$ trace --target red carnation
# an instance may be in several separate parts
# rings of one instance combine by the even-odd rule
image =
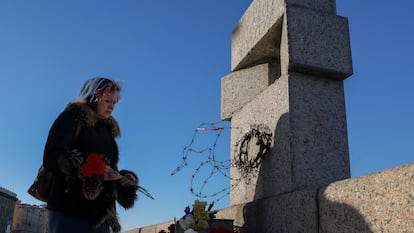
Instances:
[[[81,174],[86,177],[89,177],[95,174],[96,175],[101,175],[105,172],[106,166],[105,162],[103,161],[99,155],[100,154],[94,153],[92,153],[88,155],[86,161],[81,167]]]

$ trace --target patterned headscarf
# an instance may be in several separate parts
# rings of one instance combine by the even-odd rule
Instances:
[[[92,78],[86,81],[85,82],[82,87],[79,93],[79,98],[84,99],[90,104],[98,101],[98,98],[108,98],[112,95],[112,91],[115,90],[120,90],[120,88],[117,82],[116,81],[101,77],[95,77],[97,78]]]

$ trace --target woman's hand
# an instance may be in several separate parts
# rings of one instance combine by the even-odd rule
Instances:
[[[136,187],[138,187],[139,180],[138,177],[137,177],[131,173],[128,173],[124,175],[122,179],[121,177],[120,183],[122,186],[127,187],[131,186]]]
[[[103,179],[107,181],[111,181],[118,180],[122,179],[123,177],[124,176],[120,175],[118,171],[116,171],[109,166],[107,164],[106,167],[105,171],[103,175]]]

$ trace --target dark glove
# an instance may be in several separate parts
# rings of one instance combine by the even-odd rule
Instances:
[[[60,157],[57,162],[58,162],[58,166],[62,173],[66,175],[66,176],[70,176],[74,177],[78,176],[79,170],[80,167],[83,162],[83,158],[81,153],[77,150],[72,150],[60,156]]]
[[[125,176],[128,174],[132,175],[136,179],[137,183],[133,183],[136,185],[129,185],[123,186],[120,181],[117,184],[117,190],[118,198],[117,200],[120,205],[126,209],[133,208],[134,204],[137,199],[138,182],[138,177],[134,172],[127,170],[122,170],[118,172],[123,176]],[[125,177],[124,178],[128,180],[128,179],[129,178]]]

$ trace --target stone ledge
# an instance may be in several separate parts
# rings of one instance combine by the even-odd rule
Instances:
[[[245,104],[249,102],[276,80],[280,74],[280,65],[272,63],[267,63],[244,69],[234,72],[222,78],[221,83],[221,118],[224,120],[230,120],[234,112],[239,111]]]
[[[240,228],[243,232],[254,232],[271,233],[278,232],[343,233],[392,232],[411,233],[414,228],[414,163],[408,164],[359,177],[338,181],[326,186],[319,191],[313,190],[306,190],[282,194],[220,209],[216,215],[217,218],[234,220],[234,226]],[[175,221],[167,221],[167,222],[126,231],[123,233],[154,233],[166,228]]]
[[[264,233],[285,232],[297,232],[318,233],[317,216],[318,212],[317,205],[317,189],[313,190],[307,190],[283,194],[268,198],[266,198],[247,203],[232,206],[228,208],[222,209],[215,215],[219,218],[226,219],[234,219],[233,223],[235,227],[241,229],[241,232],[260,232]]]
[[[414,163],[404,165],[359,177],[347,179],[335,182],[323,188],[318,192],[309,190],[287,193],[232,206],[218,211],[220,218],[234,219],[234,225],[242,228],[244,232],[260,232],[264,233],[287,232],[348,233],[394,232],[409,233],[413,232],[414,226]]]
[[[354,232],[358,233],[367,232],[413,232],[414,226],[414,163],[411,163],[367,175],[335,182],[322,189],[319,194],[320,230],[321,233],[343,233]]]

